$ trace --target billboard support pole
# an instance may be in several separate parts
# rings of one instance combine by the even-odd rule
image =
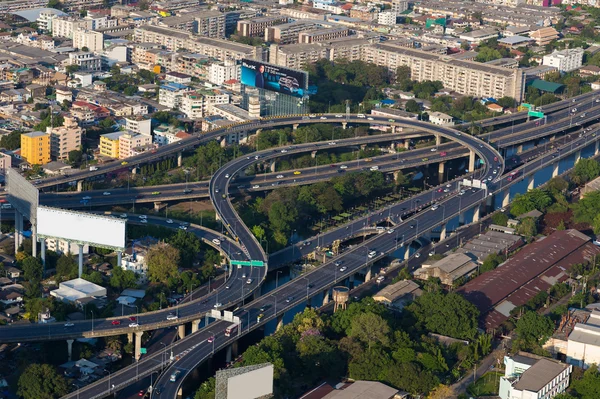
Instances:
[[[44,272],[45,274],[46,258],[46,242],[45,238],[41,238],[40,242],[41,244],[41,258],[42,264],[44,268]]]
[[[78,244],[79,256],[79,266],[78,270],[79,278],[83,277],[82,276],[83,268],[83,244]]]
[[[35,222],[33,222],[31,228],[32,236],[31,234],[32,248],[32,255],[35,259],[37,256],[37,227]]]

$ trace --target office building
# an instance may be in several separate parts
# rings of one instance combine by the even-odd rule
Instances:
[[[419,81],[429,80],[434,81],[438,80],[442,82],[446,90],[454,91],[461,94],[482,97],[500,98],[504,96],[514,97],[518,101],[522,101],[524,90],[524,72],[517,69],[510,69],[463,60],[458,60],[444,55],[432,53],[426,51],[408,48],[389,43],[362,47],[362,57],[363,61],[386,67],[392,72],[400,66],[409,66],[411,70],[411,79]]]
[[[116,159],[119,158],[119,138],[126,132],[118,131],[120,132],[115,132],[101,135],[99,149],[100,155]]]
[[[201,13],[201,16],[195,18],[196,24],[196,33],[201,36],[212,38],[216,38],[225,39],[225,14],[219,11],[205,11]]]
[[[504,357],[505,375],[500,378],[499,395],[501,399],[531,399],[536,398],[551,399],[560,393],[565,392],[569,384],[572,371],[572,366],[554,360],[521,352],[517,355]]]
[[[79,126],[77,122],[73,117],[65,116],[64,119],[63,126],[51,128],[52,127],[47,127],[46,131],[50,137],[50,147],[51,159],[58,160],[68,159],[68,155],[70,151],[79,150],[81,147],[81,138],[83,131]]]
[[[217,85],[221,85],[225,82],[233,79],[238,80],[240,79],[240,68],[234,60],[228,60],[218,63],[211,63],[208,68],[209,74],[208,78],[209,82]]]
[[[42,165],[50,162],[50,136],[46,133],[38,131],[21,134],[21,157],[27,161],[30,165]]]
[[[583,48],[577,47],[578,48],[567,49],[556,51],[548,55],[544,55],[542,64],[546,66],[551,66],[557,68],[561,72],[569,72],[577,69],[581,67],[582,65],[584,51]]]
[[[52,36],[56,37],[73,38],[73,34],[75,30],[80,30],[91,29],[91,21],[67,16],[58,16],[53,18],[51,24],[52,32]]]
[[[301,32],[317,27],[319,25],[312,21],[296,21],[294,22],[287,23],[269,27],[265,31],[265,41],[280,44],[289,44],[298,43],[298,37]]]
[[[104,40],[104,36],[102,33],[91,30],[86,30],[78,29],[73,32],[73,47],[79,49],[87,48],[87,51],[94,52],[103,50]]]
[[[300,32],[298,38],[298,43],[306,43],[308,44],[313,43],[333,40],[338,39],[349,36],[350,32],[348,28],[323,28],[321,29],[317,29]]]
[[[263,37],[267,28],[276,25],[286,23],[288,22],[288,16],[270,16],[268,17],[264,17],[242,20],[237,22],[237,34],[244,37]]]

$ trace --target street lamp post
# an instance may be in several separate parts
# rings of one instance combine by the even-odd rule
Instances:
[[[309,294],[309,290],[310,280],[306,277],[301,277],[301,279],[305,279],[307,281],[306,290],[306,297],[308,301]]]

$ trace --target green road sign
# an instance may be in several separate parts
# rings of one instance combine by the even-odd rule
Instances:
[[[522,103],[521,106],[527,108],[531,110],[534,107],[530,104],[526,103]]]
[[[264,266],[264,262],[262,261],[257,261],[253,260],[249,261],[243,261],[233,260],[230,262],[232,266],[251,266],[262,267]]]
[[[140,348],[140,354],[147,354],[147,348]]]
[[[260,261],[251,260],[251,266],[255,266],[262,267],[264,266],[264,262]]]
[[[545,116],[543,112],[535,111],[529,111],[528,114],[528,116],[531,116],[539,118],[543,118]]]

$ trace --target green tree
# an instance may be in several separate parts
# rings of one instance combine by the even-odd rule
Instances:
[[[546,208],[552,204],[552,199],[547,191],[539,189],[532,189],[523,194],[517,194],[513,200],[510,212],[513,216],[518,216],[533,210],[545,211]]]
[[[515,99],[511,97],[505,96],[497,100],[497,104],[505,108],[512,108],[516,107],[517,103]]]
[[[263,239],[265,238],[265,230],[262,226],[258,225],[256,225],[252,227],[252,232],[259,242]]]
[[[0,147],[10,150],[14,150],[20,147],[20,138],[23,131],[19,130],[15,130],[7,134],[2,135],[0,139]]]
[[[584,197],[580,199],[577,203],[573,204],[574,218],[576,222],[579,222],[591,224],[593,223],[597,215],[600,214],[600,191],[593,191],[595,192],[586,193]]]
[[[418,113],[419,113],[421,109],[419,104],[414,100],[410,99],[412,100],[408,100],[405,105],[405,109],[407,112]]]
[[[81,150],[73,150],[68,153],[68,161],[70,164],[77,165],[81,164],[83,158],[83,154]]]
[[[18,379],[18,389],[17,394],[26,399],[52,399],[60,397],[68,393],[68,386],[64,377],[57,373],[53,367],[47,364],[34,364],[28,366]]]
[[[148,276],[151,281],[167,283],[168,279],[178,275],[178,267],[180,259],[179,251],[175,247],[163,242],[154,245],[149,248],[146,259],[148,266]]]
[[[396,81],[400,81],[409,80],[411,79],[411,68],[408,66],[399,66],[396,70],[396,76],[395,74]]]
[[[36,258],[29,256],[24,259],[21,263],[21,267],[24,273],[24,279],[28,281],[35,281],[39,282],[42,278],[43,266],[40,261]]]
[[[168,240],[168,243],[175,247],[179,252],[182,267],[187,268],[191,268],[195,259],[200,251],[201,244],[197,236],[193,233],[182,230],[178,230],[176,234]]]
[[[475,59],[478,62],[487,62],[498,59],[502,58],[502,55],[498,50],[487,47],[481,47],[479,48],[478,49],[478,53]]]
[[[501,212],[496,212],[492,217],[492,223],[497,225],[506,227],[508,223],[508,219],[509,219],[507,215]]]
[[[578,380],[576,379],[572,380],[571,384],[571,388],[576,397],[582,399],[595,399],[600,397],[600,373],[596,364],[592,364],[584,373],[582,378]]]
[[[537,226],[535,221],[536,220],[530,217],[529,217],[522,219],[517,228],[518,233],[528,238],[533,237],[537,235]]]
[[[594,159],[590,158],[581,158],[575,165],[574,169],[571,173],[571,177],[573,182],[578,185],[582,185],[594,179],[600,175],[600,162]]]
[[[56,274],[57,276],[66,278],[67,280],[74,278],[78,275],[78,265],[74,258],[70,256],[66,255],[62,255],[57,261],[56,266]]]
[[[70,75],[80,70],[80,66],[78,65],[69,65],[65,67],[66,72]]]
[[[473,339],[477,333],[477,320],[479,316],[479,312],[475,306],[459,294],[452,292],[446,294],[436,291],[432,292],[427,292],[405,308],[416,320],[419,326],[429,331],[462,339]]]
[[[98,271],[93,271],[89,274],[83,272],[82,277],[85,281],[86,280],[95,284],[102,285],[104,282],[102,274]]]
[[[60,10],[64,9],[63,8],[63,3],[58,0],[49,0],[47,6],[49,8],[54,8]]]
[[[133,288],[137,287],[137,278],[134,272],[130,270],[124,270],[120,267],[116,267],[112,269],[112,273],[109,281],[109,285],[119,291],[129,288]]]
[[[380,316],[372,313],[362,313],[352,320],[351,325],[351,332],[348,336],[355,338],[359,341],[367,345],[367,346],[370,351],[374,344],[379,344],[385,346],[389,345],[389,339],[388,335],[390,332],[389,324]]]
[[[216,381],[214,377],[210,377],[209,379],[202,383],[200,387],[195,394],[194,399],[215,399]]]
[[[133,96],[137,93],[138,89],[136,86],[129,86],[125,88],[123,92],[126,96]]]
[[[527,311],[517,322],[516,332],[522,348],[526,350],[538,347],[539,345],[544,343],[552,334],[554,329],[554,325],[550,318],[539,314],[534,311]]]
[[[500,264],[504,261],[504,260],[501,255],[495,253],[491,253],[491,254],[487,256],[482,265],[479,272],[483,273],[494,269]]]

